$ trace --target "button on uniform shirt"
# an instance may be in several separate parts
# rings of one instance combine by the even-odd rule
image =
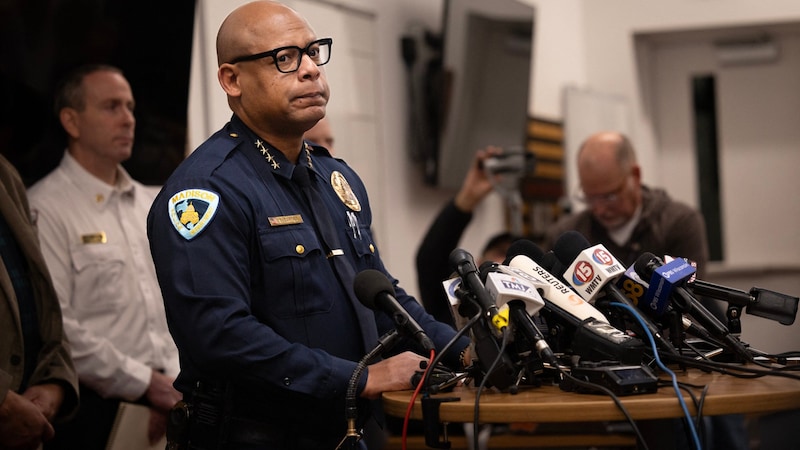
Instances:
[[[56,169],[29,189],[28,195],[37,220],[42,249],[62,307],[65,331],[71,343],[73,357],[80,381],[103,396],[134,400],[144,395],[150,381],[152,369],[163,370],[167,375],[176,376],[179,370],[177,349],[167,327],[163,303],[150,253],[146,232],[146,218],[156,191],[135,181],[119,166],[117,186],[110,186],[88,172],[66,151],[63,159]]]

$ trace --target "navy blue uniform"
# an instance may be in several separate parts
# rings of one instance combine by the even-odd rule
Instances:
[[[181,371],[175,387],[191,400],[198,384],[226,390],[237,412],[275,423],[301,423],[313,430],[341,435],[345,432],[344,395],[357,362],[367,351],[361,326],[375,326],[375,337],[394,328],[391,319],[385,314],[371,311],[350,299],[338,281],[299,189],[290,179],[295,166],[267,143],[259,140],[235,115],[231,122],[201,145],[172,175],[153,204],[147,221],[150,245],[164,299],[169,326],[180,353]],[[319,146],[300,154],[298,164],[309,165],[321,180],[322,196],[334,224],[344,254],[356,273],[367,268],[381,270],[395,285],[397,299],[424,328],[439,350],[455,335],[452,328],[436,321],[386,273],[371,233],[371,212],[365,188],[354,170]],[[465,340],[454,346],[443,362],[458,368],[458,354],[469,342]],[[369,325],[363,318],[365,314],[377,325]],[[362,390],[366,377],[362,377],[358,392]]]

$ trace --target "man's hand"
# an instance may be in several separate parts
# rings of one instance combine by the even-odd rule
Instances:
[[[23,397],[31,401],[44,415],[48,421],[52,422],[59,410],[64,398],[64,391],[61,385],[54,383],[44,383],[46,384],[35,385],[30,387],[23,393]]]
[[[475,207],[492,191],[493,185],[483,168],[483,161],[491,157],[502,153],[502,148],[494,146],[489,146],[484,149],[477,151],[470,167],[455,198],[455,204],[458,209],[464,212],[472,212]]]
[[[39,408],[28,399],[10,390],[0,407],[0,448],[7,449],[37,449],[45,441],[52,439],[55,433],[53,427]]]
[[[176,403],[182,399],[182,394],[173,387],[174,379],[165,375],[158,371],[152,370],[150,383],[145,394],[146,399],[150,402],[151,407],[163,412],[167,413]]]
[[[182,399],[182,394],[173,387],[174,379],[165,375],[158,371],[153,370],[151,376],[151,380],[145,395],[146,399],[150,402],[150,417],[148,431],[148,438],[151,444],[155,444],[166,433],[167,420],[170,409],[179,401]]]
[[[148,432],[148,437],[150,445],[155,445],[166,433],[168,413],[163,412],[149,407],[150,413]]]
[[[368,376],[365,388],[361,394],[362,397],[373,399],[379,398],[382,392],[412,389],[411,380],[416,370],[420,370],[420,362],[427,360],[423,357],[412,352],[407,351],[400,354],[368,366],[369,367]]]

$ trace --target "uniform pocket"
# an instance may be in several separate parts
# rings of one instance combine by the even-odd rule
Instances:
[[[333,301],[330,295],[323,295],[326,286],[336,282],[314,229],[305,224],[263,229],[259,235],[264,259],[264,279],[268,290],[265,294],[266,304],[251,306],[255,309],[266,308],[266,313],[281,318],[295,318],[330,311]]]
[[[72,251],[71,258],[75,275],[73,290],[73,307],[77,309],[95,311],[115,309],[118,305],[129,299],[125,299],[123,295],[124,290],[123,275],[126,264],[122,247],[114,244],[87,244],[79,247]]]
[[[348,229],[347,236],[359,260],[370,256],[374,256],[377,250],[369,227],[364,226],[359,224],[358,228],[354,229]]]

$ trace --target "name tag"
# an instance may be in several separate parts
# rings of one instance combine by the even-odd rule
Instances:
[[[81,239],[83,244],[102,244],[107,243],[107,238],[105,232],[99,232],[95,233],[83,235],[82,234]]]
[[[274,227],[275,226],[280,226],[298,224],[303,223],[303,219],[301,215],[297,214],[293,215],[283,216],[269,217],[268,220],[270,225]]]

